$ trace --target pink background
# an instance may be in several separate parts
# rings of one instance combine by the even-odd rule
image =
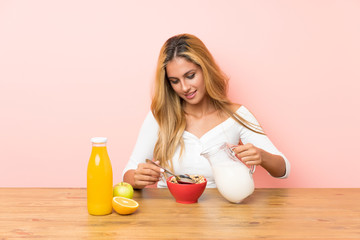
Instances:
[[[234,101],[245,105],[254,113],[273,142],[290,160],[292,167],[290,178],[285,180],[273,179],[259,167],[255,175],[256,187],[360,187],[360,159],[358,154],[360,130],[360,80],[360,1],[232,1],[184,0],[179,3],[166,0],[146,1],[39,1],[2,1],[0,6],[0,187],[86,187],[86,170],[91,149],[90,138],[94,136],[108,136],[108,149],[114,172],[114,183],[121,181],[121,173],[131,153],[141,124],[150,107],[150,89],[160,48],[166,39],[176,34],[185,32],[194,34],[201,38],[213,54],[219,64],[230,78],[230,97]]]

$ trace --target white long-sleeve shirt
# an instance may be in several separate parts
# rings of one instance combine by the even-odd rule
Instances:
[[[226,142],[230,144],[237,145],[241,139],[242,144],[250,143],[270,153],[284,157],[286,167],[286,171],[285,175],[279,178],[287,178],[290,171],[290,163],[286,158],[272,143],[266,135],[259,134],[251,131],[238,123],[231,117],[213,128],[199,138],[189,132],[184,130],[183,137],[185,148],[181,159],[179,161],[180,146],[178,146],[172,159],[175,174],[179,174],[202,175],[208,180],[207,187],[212,188],[216,187],[211,167],[207,159],[200,155],[200,153],[211,146]],[[123,172],[123,176],[129,169],[137,169],[138,163],[144,163],[146,159],[153,159],[153,152],[157,139],[159,127],[151,111],[147,115],[142,126],[136,143],[131,156]],[[254,116],[250,113],[246,107],[242,106],[237,111],[238,114],[249,122],[259,125]],[[162,178],[157,185],[159,187],[167,187],[165,180]]]

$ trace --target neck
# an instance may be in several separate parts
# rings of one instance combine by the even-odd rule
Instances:
[[[193,104],[185,103],[183,108],[186,115],[195,116],[193,117],[199,118],[213,113],[217,110],[216,109],[209,99],[203,99],[205,100],[197,104]]]

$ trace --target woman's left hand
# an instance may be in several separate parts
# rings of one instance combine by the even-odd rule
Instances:
[[[240,145],[234,148],[233,150],[238,158],[247,165],[251,166],[254,165],[260,165],[263,163],[263,159],[262,154],[263,150],[257,147],[250,143],[248,143],[244,145]]]

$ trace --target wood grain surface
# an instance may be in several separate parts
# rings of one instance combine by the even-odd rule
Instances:
[[[132,215],[123,216],[116,213],[104,216],[92,216],[88,214],[86,203],[86,189],[51,189],[29,188],[0,188],[0,239],[152,239],[302,239],[360,239],[360,189],[256,189],[252,195],[239,204],[233,204],[228,202],[218,193],[217,189],[207,189],[196,204],[177,204],[167,189],[150,188],[135,192],[134,198],[140,205],[138,210]]]

